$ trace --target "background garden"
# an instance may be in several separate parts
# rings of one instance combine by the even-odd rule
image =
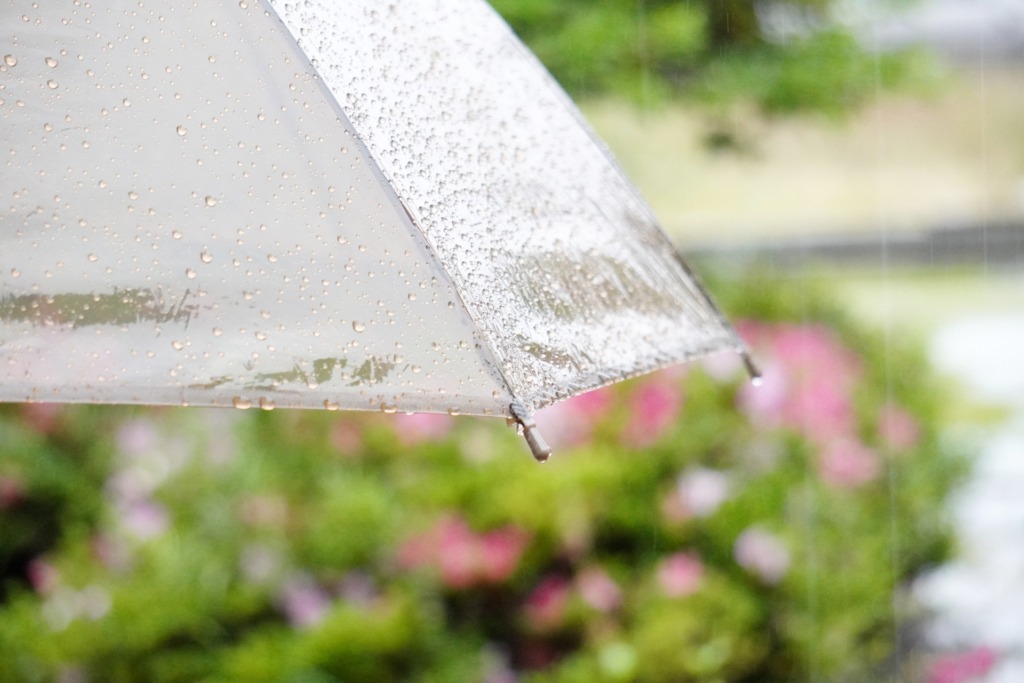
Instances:
[[[486,681],[756,681],[967,680],[992,668],[996,654],[980,648],[951,658],[921,646],[926,613],[911,593],[914,580],[952,557],[955,546],[948,500],[970,471],[969,441],[950,434],[948,425],[976,410],[929,367],[924,347],[930,296],[918,283],[947,281],[948,270],[914,270],[911,280],[863,268],[840,278],[743,255],[739,265],[721,255],[699,261],[699,271],[764,368],[764,386],[752,388],[735,356],[718,356],[571,399],[538,415],[557,457],[539,467],[514,433],[497,421],[447,416],[7,405],[0,415],[0,681]],[[748,193],[735,169],[769,165],[780,188],[792,163],[772,164],[790,131],[856,131],[865,110],[945,95],[957,79],[921,50],[871,52],[825,0],[758,5],[740,0],[500,0],[493,3],[577,99],[682,242],[704,245],[730,236],[706,231],[745,219],[729,210]],[[910,300],[918,327],[878,324],[879,285]],[[705,173],[718,179],[722,201],[696,210],[683,180]],[[801,189],[795,202],[811,201],[816,192]]]

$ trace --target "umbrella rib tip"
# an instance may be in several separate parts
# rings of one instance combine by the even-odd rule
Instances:
[[[550,458],[552,451],[538,429],[532,413],[520,401],[514,401],[510,406],[510,412],[515,422],[519,426],[535,460],[540,463],[544,463]]]
[[[759,368],[756,364],[747,350],[742,350],[740,353],[744,366],[750,378],[751,383],[756,387],[760,386],[763,382],[763,377]]]

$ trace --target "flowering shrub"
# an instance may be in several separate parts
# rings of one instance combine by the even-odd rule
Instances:
[[[735,357],[727,354],[572,399],[539,415],[541,426],[560,449],[548,466],[534,464],[518,438],[498,422],[448,417],[7,405],[0,417],[0,573],[0,681],[465,681],[498,682],[872,680],[894,651],[894,594],[947,551],[944,501],[962,466],[936,439],[940,395],[917,353],[881,343],[807,299],[761,283],[739,289],[726,302],[764,369],[764,386],[752,388]],[[993,664],[989,657],[935,662],[932,679]]]

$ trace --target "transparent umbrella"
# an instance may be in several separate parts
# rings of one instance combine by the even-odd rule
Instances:
[[[532,428],[531,411],[592,388],[721,349],[744,350],[737,337],[696,282],[644,204],[560,88],[482,0],[312,1],[216,0],[200,3],[44,3],[4,0],[0,10],[0,135],[4,142],[0,198],[0,400],[422,411],[505,416],[522,425],[538,459],[549,452]]]

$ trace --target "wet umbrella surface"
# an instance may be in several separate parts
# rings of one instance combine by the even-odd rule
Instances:
[[[76,4],[4,0],[0,8],[0,134],[4,142],[0,182],[0,400],[422,411],[507,416],[528,427],[531,411],[591,388],[720,349],[743,347],[689,273],[643,203],[556,84],[486,4],[478,0],[264,2],[259,0]],[[536,456],[546,450],[527,430]]]

